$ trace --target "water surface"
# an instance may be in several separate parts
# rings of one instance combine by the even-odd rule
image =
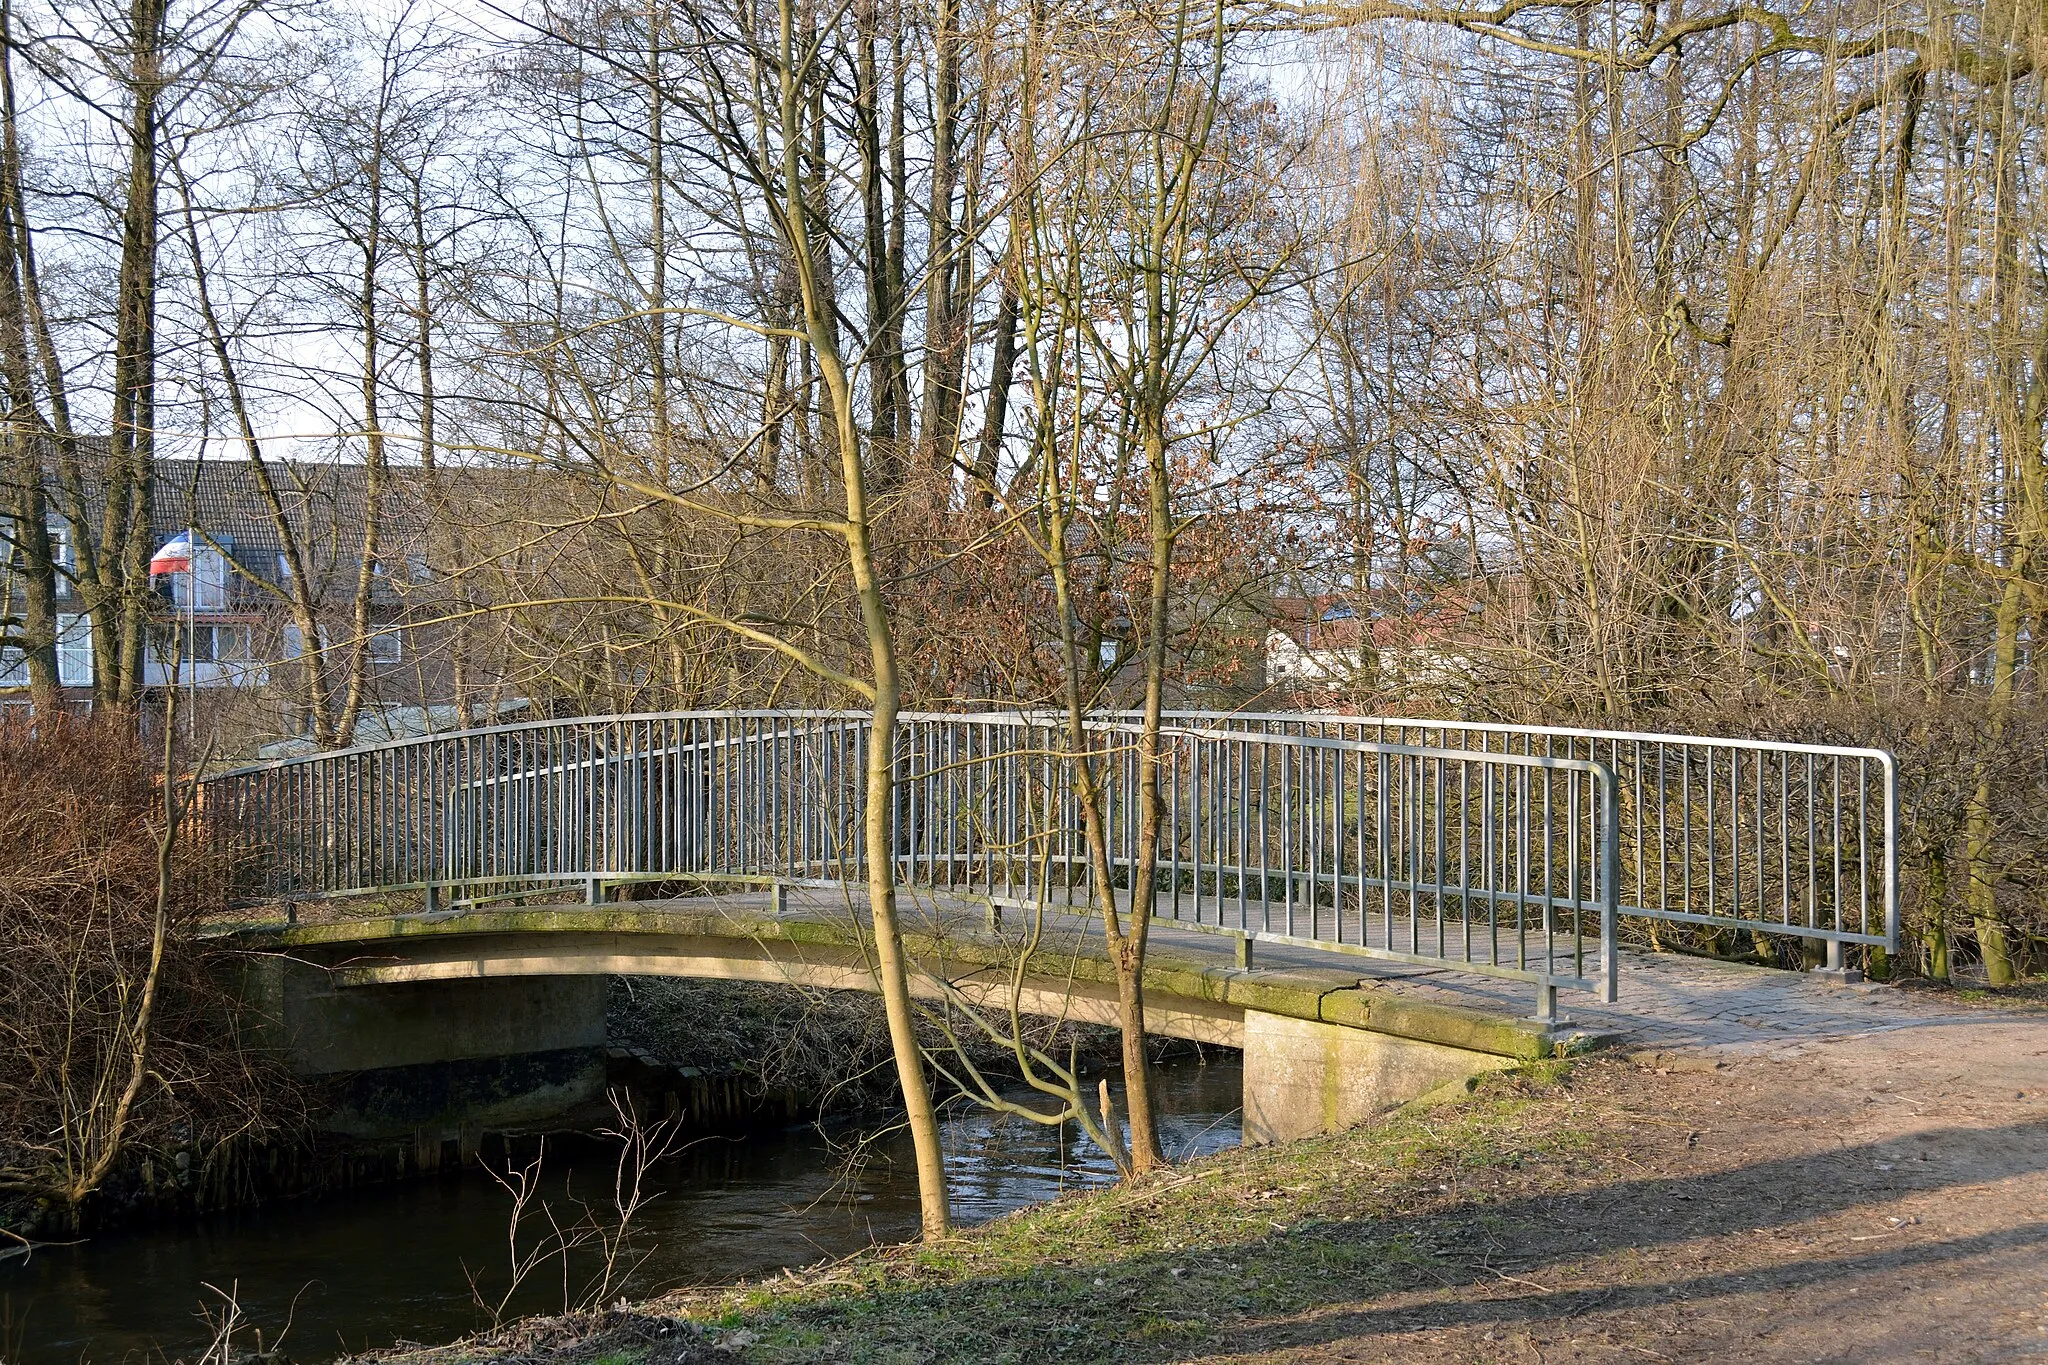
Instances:
[[[22,1365],[196,1359],[211,1335],[199,1315],[231,1291],[250,1325],[237,1344],[269,1347],[288,1324],[283,1353],[294,1362],[315,1362],[400,1341],[442,1342],[489,1324],[478,1298],[496,1301],[508,1288],[510,1196],[483,1172],[470,1170],[416,1182],[211,1217],[189,1225],[107,1235],[0,1266],[0,1360]],[[645,1208],[620,1262],[638,1265],[619,1292],[637,1299],[677,1285],[728,1282],[912,1237],[918,1228],[918,1200],[908,1138],[900,1132],[878,1139],[850,1169],[843,1134],[829,1139],[808,1126],[697,1141],[651,1173],[657,1197]],[[1113,1177],[1109,1161],[1073,1125],[1051,1128],[962,1108],[946,1124],[949,1182],[956,1217],[970,1224]],[[1240,1134],[1241,1066],[1228,1062],[1177,1061],[1158,1070],[1162,1141],[1176,1160],[1236,1145]],[[561,1218],[574,1218],[576,1203],[608,1204],[613,1174],[610,1149],[557,1141],[546,1158],[543,1197]],[[557,1259],[529,1277],[508,1307],[511,1314],[560,1311],[566,1291]],[[571,1263],[567,1297],[583,1295],[597,1264],[585,1253]],[[536,1217],[521,1242],[529,1248],[542,1229]]]

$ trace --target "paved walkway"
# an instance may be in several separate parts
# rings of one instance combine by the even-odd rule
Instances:
[[[1592,1004],[1587,997],[1561,999],[1561,1008],[1583,1028],[1619,1034],[1626,1046],[1655,1051],[1709,1050],[1733,1055],[1790,1053],[1818,1043],[1909,1030],[1984,1023],[1984,1013],[1957,1009],[1875,983],[1842,984],[1829,977],[1663,953],[1627,951],[1622,959],[1618,1002],[1611,1006]],[[1515,985],[1425,968],[1392,967],[1383,972],[1367,968],[1362,980],[1426,998],[1478,1008],[1526,1010],[1526,992]]]
[[[1911,1029],[1939,1029],[1986,1022],[1984,1012],[1957,1008],[1872,982],[1845,984],[1830,976],[1729,963],[1671,953],[1624,950],[1616,1005],[1599,1005],[1591,995],[1560,993],[1560,1010],[1586,1032],[1614,1036],[1618,1045],[1637,1051],[1680,1053],[1706,1051],[1727,1056],[1788,1054],[1819,1043]],[[1356,971],[1360,984],[1509,1017],[1527,1017],[1534,1011],[1533,985],[1444,968],[1387,962],[1315,948],[1259,943],[1254,962],[1263,969],[1310,968]],[[1184,956],[1227,960],[1235,956],[1234,938],[1182,929],[1159,921],[1152,942]],[[926,915],[936,912],[957,930],[967,915],[985,913],[961,903],[939,907],[929,896],[911,898]],[[793,892],[792,909],[800,913],[845,905],[843,896]],[[1064,930],[1081,930],[1080,917],[1051,912]]]

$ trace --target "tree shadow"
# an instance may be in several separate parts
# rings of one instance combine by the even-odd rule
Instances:
[[[1064,1262],[939,1285],[896,1284],[867,1294],[781,1310],[773,1317],[827,1359],[1041,1361],[1169,1359],[1200,1348],[1253,1352],[1447,1328],[1521,1325],[1608,1309],[1668,1305],[1771,1288],[1818,1291],[1891,1270],[1939,1265],[1998,1251],[2048,1249],[2048,1223],[2033,1221],[1978,1235],[1897,1244],[1849,1254],[1562,1291],[1537,1283],[1541,1268],[1629,1250],[1652,1254],[1698,1239],[1763,1232],[1861,1208],[1877,1211],[1901,1196],[2048,1171],[2048,1123],[2029,1121],[1990,1128],[1936,1128],[1825,1152],[1761,1160],[1703,1174],[1651,1176],[1561,1192],[1467,1199],[1394,1215],[1326,1218],[1258,1237],[1177,1251],[1119,1254],[1112,1245],[1040,1249]],[[1373,1306],[1370,1301],[1411,1288],[1433,1291],[1432,1303]]]

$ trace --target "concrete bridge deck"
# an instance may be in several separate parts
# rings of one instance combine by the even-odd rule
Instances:
[[[1148,1022],[1155,1033],[1244,1048],[1247,1139],[1273,1140],[1352,1125],[1437,1087],[1491,1069],[1611,1042],[1646,1051],[1772,1051],[1832,1039],[1954,1021],[1954,1013],[1887,989],[1844,986],[1831,979],[1660,954],[1628,953],[1621,1006],[1572,1005],[1576,1023],[1550,1026],[1531,1019],[1527,984],[1288,945],[1259,944],[1254,966],[1242,965],[1238,938],[1155,923],[1147,972]],[[245,928],[233,936],[257,961],[261,991],[299,1070],[319,1074],[543,1048],[562,1036],[588,1041],[593,1007],[601,1037],[601,989],[564,992],[579,979],[596,989],[608,975],[657,975],[778,982],[818,989],[875,989],[859,907],[840,891],[792,889],[639,902],[490,909]],[[1026,969],[1011,983],[1030,921],[1014,908],[992,927],[986,903],[919,892],[901,906],[905,943],[930,999],[942,978],[967,999],[1006,1008],[1013,988],[1024,1012],[1106,1025],[1115,1021],[1114,981],[1097,924],[1080,914],[1048,908]]]

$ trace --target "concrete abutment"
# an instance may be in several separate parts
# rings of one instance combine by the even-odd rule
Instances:
[[[1258,1145],[1335,1132],[1367,1124],[1400,1106],[1446,1085],[1517,1065],[1512,1057],[1343,1025],[1247,1010],[1243,1030],[1244,1081],[1243,1142]]]
[[[354,1138],[424,1133],[453,1137],[543,1120],[602,1094],[606,1080],[606,978],[590,976],[503,977],[417,985],[338,986],[325,966],[267,956],[252,963],[248,998],[264,1041],[297,1076],[319,1083],[328,1095],[322,1127]]]

